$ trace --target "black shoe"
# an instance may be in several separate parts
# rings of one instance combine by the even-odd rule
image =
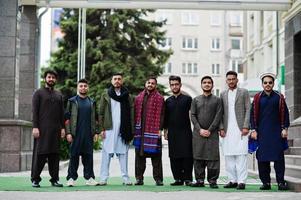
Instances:
[[[157,180],[156,182],[156,186],[163,186],[164,185],[162,181],[161,180]]]
[[[32,187],[37,188],[41,187],[40,186],[38,182],[34,181],[32,183]]]
[[[135,184],[136,185],[144,185],[144,184],[143,180],[137,180]]]
[[[191,182],[190,186],[193,187],[205,187],[204,182],[198,181],[194,182]]]
[[[57,181],[53,182],[51,182],[51,185],[54,187],[63,187],[63,184],[62,184]]]
[[[209,186],[210,184],[210,188],[214,189],[218,189],[219,188],[217,184],[215,183],[210,183]]]
[[[237,186],[237,190],[244,190],[245,188],[245,184],[243,183],[239,183]]]
[[[236,183],[230,182],[225,185],[224,184],[224,188],[235,188],[239,185]]]
[[[278,186],[278,190],[288,190],[289,189],[287,183],[288,182],[282,182],[284,183],[279,183]]]
[[[271,190],[271,187],[270,183],[264,183],[260,188],[260,190]]]
[[[184,184],[184,182],[180,180],[176,180],[175,182],[169,184],[172,186],[180,186]]]

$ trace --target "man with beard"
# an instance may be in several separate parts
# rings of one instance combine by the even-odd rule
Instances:
[[[223,117],[220,126],[220,135],[223,139],[222,140],[223,153],[225,157],[225,162],[226,170],[229,181],[230,182],[223,187],[225,188],[230,188],[245,189],[245,185],[247,178],[248,173],[247,170],[248,139],[249,128],[250,110],[250,100],[248,91],[245,89],[237,87],[238,80],[237,77],[237,73],[234,71],[228,71],[226,75],[226,82],[228,86],[227,90],[221,93],[221,98],[223,106]]]
[[[205,170],[207,167],[207,179],[210,185],[210,188],[218,188],[217,181],[219,174],[220,170],[219,147],[219,137],[218,130],[220,122],[222,111],[221,100],[216,96],[212,94],[213,82],[212,78],[209,76],[204,76],[201,80],[201,86],[204,94],[198,96],[193,99],[191,107],[191,119],[194,126],[192,144],[193,150],[194,168],[196,181],[190,185],[193,187],[204,187]]]
[[[112,85],[101,95],[100,104],[100,111],[99,116],[101,132],[101,136],[103,140],[102,151],[102,156],[100,180],[100,185],[102,186],[107,185],[107,181],[109,177],[109,168],[111,159],[115,154],[119,159],[121,173],[124,185],[132,185],[132,184],[128,175],[128,156],[129,144],[133,137],[132,127],[133,111],[131,98],[127,89],[123,85],[123,77],[121,73],[117,73],[112,76],[111,83]]]
[[[39,89],[34,93],[32,101],[33,127],[32,134],[34,138],[34,144],[32,162],[31,175],[32,187],[40,187],[39,183],[41,179],[40,175],[43,169],[46,162],[48,163],[49,173],[51,177],[50,181],[52,186],[57,187],[62,187],[63,185],[59,183],[59,149],[60,137],[63,138],[65,137],[64,121],[64,116],[63,99],[62,95],[58,91],[54,90],[54,88],[57,78],[57,73],[51,70],[47,70],[44,74],[45,83],[45,87]]]
[[[189,115],[192,99],[190,96],[185,95],[181,93],[181,78],[178,76],[170,76],[169,79],[170,88],[173,94],[172,96],[167,99],[165,104],[164,123],[164,136],[166,140],[168,140],[169,153],[171,168],[175,182],[170,184],[171,186],[183,185],[185,182],[185,185],[190,185],[192,178],[193,161],[192,154],[192,133],[190,120]]]
[[[67,186],[74,186],[75,181],[78,177],[77,171],[79,164],[79,158],[81,155],[83,166],[84,166],[83,173],[86,180],[86,185],[97,185],[93,169],[93,136],[96,142],[98,138],[98,131],[96,125],[96,116],[97,118],[96,110],[95,101],[88,96],[88,91],[89,89],[88,82],[85,78],[78,81],[77,88],[77,95],[69,99],[68,102],[65,116],[66,118],[66,130],[67,134],[66,136],[67,140],[70,144],[70,159],[67,178]]]
[[[164,111],[164,99],[156,89],[157,85],[157,80],[155,77],[151,77],[146,81],[145,88],[135,99],[135,134],[134,138],[135,152],[135,173],[136,181],[135,185],[144,185],[144,179],[143,175],[145,171],[146,167],[146,158],[149,157],[151,158],[153,169],[153,177],[155,181],[157,186],[162,186],[163,184],[162,156],[162,144],[160,131],[163,127]]]
[[[274,167],[276,174],[276,182],[277,180],[279,190],[287,190],[288,186],[284,179],[285,167],[284,152],[288,147],[287,141],[289,122],[289,115],[287,106],[283,95],[278,92],[273,90],[274,85],[275,75],[271,73],[265,73],[260,77],[262,82],[263,91],[256,94],[252,103],[250,119],[251,125],[251,139],[259,144],[256,153],[256,157],[258,161],[259,178],[260,178],[263,184],[260,188],[262,190],[271,190],[270,180],[271,182],[270,173],[271,171],[270,166],[270,161],[274,162]]]

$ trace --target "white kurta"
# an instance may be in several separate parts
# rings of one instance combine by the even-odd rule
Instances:
[[[120,102],[113,100],[115,99],[110,98],[111,102],[111,106],[112,120],[113,128],[110,130],[106,130],[106,137],[103,141],[103,148],[106,152],[110,154],[113,153],[120,154],[124,154],[128,151],[129,145],[126,145],[122,140],[120,132],[121,118],[121,107]],[[117,92],[117,95],[120,95],[120,93],[118,94]]]
[[[226,137],[222,139],[223,141],[223,152],[225,156],[234,155],[246,155],[248,152],[248,137],[246,136],[242,136],[241,133],[242,133],[238,126],[236,118],[235,109],[235,102],[237,91],[237,89],[232,90],[234,91],[230,90],[228,92],[228,123],[227,127]]]

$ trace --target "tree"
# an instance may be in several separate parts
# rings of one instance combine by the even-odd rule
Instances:
[[[158,45],[163,43],[165,39],[165,32],[159,30],[165,22],[158,22],[147,20],[147,14],[155,10],[125,10],[103,9],[87,9],[86,40],[86,77],[89,81],[90,87],[90,95],[98,100],[103,90],[109,86],[111,77],[113,73],[120,72],[124,73],[125,84],[132,94],[136,94],[144,88],[145,81],[150,75],[159,76],[162,72],[162,67],[172,53],[171,51],[163,51],[158,48]],[[50,67],[54,68],[59,74],[58,87],[67,98],[75,94],[76,90],[77,68],[78,26],[78,10],[74,9],[65,9],[61,17],[61,26],[64,36],[59,43],[59,49],[51,56]]]

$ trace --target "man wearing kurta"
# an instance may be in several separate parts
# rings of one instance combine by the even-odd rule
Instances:
[[[66,138],[70,145],[70,160],[68,169],[67,182],[67,186],[71,187],[75,185],[75,182],[78,177],[78,173],[77,172],[79,164],[79,158],[81,155],[83,166],[84,166],[83,173],[86,180],[86,185],[95,185],[99,184],[95,181],[95,177],[93,169],[93,137],[96,142],[98,138],[98,130],[96,126],[96,122],[97,118],[95,101],[88,96],[88,91],[89,89],[88,82],[85,78],[78,81],[77,88],[77,96],[72,97],[68,100],[67,107],[65,115],[66,121]]]
[[[143,175],[145,171],[146,167],[146,158],[149,157],[151,158],[153,169],[153,177],[155,181],[157,186],[162,186],[163,184],[162,154],[162,145],[160,129],[161,131],[163,128],[164,112],[163,108],[164,104],[164,99],[156,89],[157,84],[157,80],[155,77],[151,77],[146,81],[145,88],[135,99],[135,134],[134,138],[135,152],[135,173],[136,181],[135,185],[144,185],[144,179]]]
[[[195,176],[196,182],[192,183],[191,186],[196,187],[204,187],[205,170],[207,167],[207,179],[209,183],[211,188],[218,188],[217,181],[219,175],[220,169],[219,146],[219,136],[218,131],[221,117],[222,113],[221,100],[216,96],[212,94],[213,82],[212,78],[209,76],[204,76],[201,80],[201,86],[204,94],[198,96],[193,99],[191,106],[191,119],[194,126],[193,133],[193,137],[192,141],[194,165]]]
[[[287,106],[283,95],[278,92],[273,90],[274,85],[275,75],[271,73],[266,73],[261,76],[263,91],[256,94],[252,103],[250,119],[251,125],[251,138],[257,142],[258,146],[256,153],[256,157],[258,161],[259,176],[263,184],[260,188],[262,190],[267,190],[271,189],[270,180],[271,182],[270,173],[270,161],[274,162],[274,167],[279,190],[287,190],[288,188],[287,184],[284,179],[285,167],[284,150],[288,148],[287,142],[289,122],[289,115]]]
[[[164,136],[168,141],[169,154],[172,173],[175,181],[176,182],[169,184],[173,186],[180,185],[190,185],[192,178],[193,161],[192,154],[192,133],[190,120],[189,115],[191,105],[192,97],[182,94],[181,89],[181,78],[178,76],[170,76],[169,79],[170,88],[173,94],[172,96],[167,99],[165,104],[164,123]]]
[[[34,93],[32,101],[33,127],[32,134],[34,138],[34,144],[32,162],[31,175],[32,187],[40,187],[39,183],[41,179],[40,175],[43,169],[46,161],[48,164],[49,173],[51,177],[50,181],[52,186],[59,187],[64,186],[58,182],[59,178],[59,147],[60,139],[65,137],[64,121],[64,117],[63,98],[60,92],[53,90],[57,79],[57,73],[51,70],[47,70],[44,74],[45,83],[45,87],[39,89]]]
[[[121,73],[117,73],[112,76],[111,82],[112,84],[109,89],[104,92],[101,96],[100,103],[100,110],[99,117],[101,132],[101,136],[103,140],[102,149],[102,156],[100,176],[100,185],[107,185],[107,181],[109,177],[109,170],[110,162],[111,158],[115,155],[118,157],[121,171],[121,175],[123,180],[123,185],[132,185],[128,173],[128,156],[129,144],[133,137],[132,126],[133,113],[132,107],[132,103],[131,98],[127,89],[123,85],[123,77]]]
[[[245,185],[247,178],[247,165],[248,143],[249,124],[250,114],[250,100],[248,91],[246,89],[238,88],[237,85],[238,81],[237,77],[237,73],[233,71],[229,71],[226,75],[226,82],[228,86],[228,89],[221,93],[221,99],[223,107],[223,115],[220,126],[220,136],[222,137],[222,141],[223,153],[225,157],[225,167],[229,182],[229,183],[224,186],[224,188],[230,188],[245,189]]]

